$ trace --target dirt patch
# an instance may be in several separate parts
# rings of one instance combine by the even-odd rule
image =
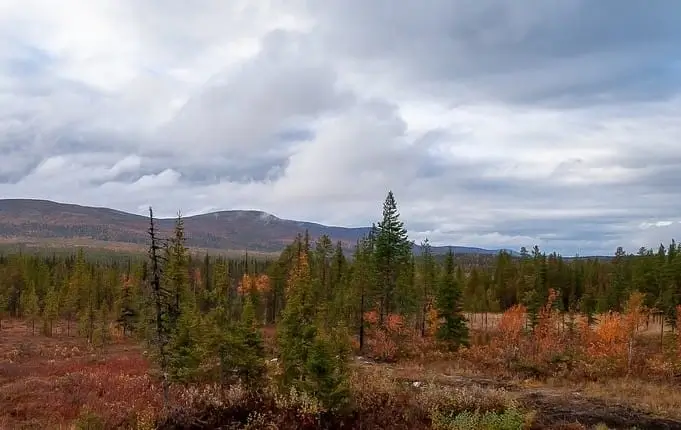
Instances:
[[[609,429],[629,429],[633,428],[650,429],[681,429],[681,420],[659,417],[627,405],[584,395],[577,391],[549,388],[528,388],[509,380],[500,380],[477,376],[457,375],[438,375],[430,378],[431,383],[458,387],[477,386],[492,389],[502,389],[514,394],[518,402],[528,409],[534,410],[536,414],[534,429],[561,428],[567,424],[573,424],[577,423],[589,427],[604,423]],[[419,381],[412,378],[400,378],[414,386],[418,386]],[[399,371],[395,374],[399,377]]]
[[[609,403],[599,399],[584,396],[579,393],[565,393],[548,390],[533,390],[520,393],[519,399],[525,406],[537,412],[535,424],[535,428],[550,428],[557,425],[573,423],[579,423],[586,426],[594,426],[602,423],[612,429],[629,429],[633,427],[648,429],[681,429],[681,421],[656,417],[626,405]]]

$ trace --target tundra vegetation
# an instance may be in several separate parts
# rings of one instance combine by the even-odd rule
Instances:
[[[140,428],[313,429],[318,428],[411,429],[632,428],[681,428],[681,395],[677,389],[681,370],[681,253],[675,242],[629,256],[620,248],[610,258],[570,258],[523,248],[517,253],[501,252],[494,257],[434,253],[426,240],[419,256],[414,255],[391,191],[384,202],[382,217],[348,255],[328,238],[300,235],[275,259],[191,255],[185,244],[184,225],[179,215],[171,238],[158,237],[150,210],[149,256],[92,259],[81,249],[72,255],[12,253],[0,256],[0,428]]]

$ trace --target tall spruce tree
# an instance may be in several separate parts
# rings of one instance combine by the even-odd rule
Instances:
[[[182,217],[178,215],[173,235],[167,249],[167,258],[166,265],[163,271],[167,288],[174,295],[170,314],[171,318],[170,325],[171,329],[168,347],[168,369],[171,380],[186,382],[193,380],[196,376],[200,366],[204,351],[201,334],[201,323],[197,308],[198,304],[194,293],[190,290],[189,275],[189,260],[188,251],[185,245],[184,225]]]
[[[407,232],[402,221],[400,220],[396,202],[392,191],[389,191],[383,205],[383,218],[376,226],[374,254],[379,290],[379,323],[383,324],[385,317],[391,313],[403,311],[406,309],[398,309],[398,287],[403,286],[400,299],[407,302],[414,298],[414,292],[408,290],[409,282],[405,281],[410,269],[412,244],[408,239]]]
[[[309,349],[312,344],[317,333],[317,328],[315,324],[315,312],[313,300],[313,289],[308,256],[299,237],[297,243],[296,259],[289,278],[287,303],[277,330],[277,335],[283,367],[283,383],[295,385],[305,379],[304,367],[308,357]]]
[[[459,281],[456,275],[453,253],[451,247],[446,255],[443,273],[442,273],[437,295],[437,305],[438,317],[443,321],[437,331],[437,338],[442,341],[451,349],[457,350],[461,345],[468,345],[468,328],[466,324],[466,320],[463,314],[462,297],[462,289]]]

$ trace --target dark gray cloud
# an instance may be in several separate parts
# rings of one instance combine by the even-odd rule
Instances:
[[[681,57],[681,47],[675,42],[681,35],[676,17],[681,13],[681,5],[671,0],[651,3],[570,0],[505,2],[494,0],[433,1],[426,4],[412,0],[397,3],[385,1],[370,2],[333,0],[326,2],[310,2],[310,7],[323,18],[318,32],[339,53],[397,70],[398,79],[439,91],[449,87],[448,95],[465,99],[484,97],[516,102],[567,102],[632,99],[651,99],[679,89],[678,66],[669,60]]]

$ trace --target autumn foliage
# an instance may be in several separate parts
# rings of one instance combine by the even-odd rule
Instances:
[[[270,281],[269,277],[265,274],[257,274],[259,275],[244,273],[238,285],[237,292],[238,290],[239,294],[245,295],[252,292],[256,292],[260,294],[268,292],[270,289]]]
[[[553,306],[558,297],[554,291],[550,291],[545,304],[541,308],[537,324],[534,330],[528,327],[527,309],[522,305],[515,305],[502,314],[490,342],[476,345],[465,354],[473,362],[478,362],[486,366],[497,364],[502,368],[510,368],[531,370],[533,374],[559,374],[566,376],[598,378],[636,373],[640,375],[651,376],[657,368],[663,373],[673,365],[659,344],[653,348],[648,340],[641,338],[638,332],[647,319],[647,312],[643,304],[643,295],[636,292],[631,294],[624,307],[624,313],[608,312],[600,315],[596,323],[590,326],[583,316],[562,313]],[[681,351],[681,335],[677,334],[675,351]],[[681,354],[677,354],[675,361],[681,365]]]

